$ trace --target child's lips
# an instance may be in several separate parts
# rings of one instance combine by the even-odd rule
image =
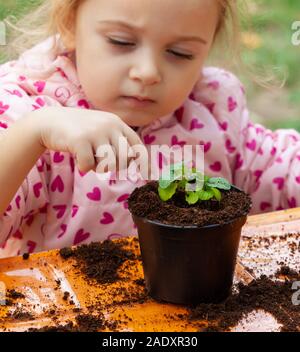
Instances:
[[[131,107],[147,107],[155,103],[156,102],[152,100],[144,97],[142,101],[141,98],[125,96],[124,96],[122,97],[126,104]]]

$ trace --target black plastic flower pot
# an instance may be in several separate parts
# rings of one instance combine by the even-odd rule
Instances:
[[[243,215],[224,225],[210,225],[201,227],[193,226],[177,226],[169,225],[132,215],[133,220],[137,226],[146,286],[150,296],[158,300],[178,304],[195,305],[203,302],[208,303],[217,303],[226,299],[231,291],[242,228],[246,221],[247,214]]]

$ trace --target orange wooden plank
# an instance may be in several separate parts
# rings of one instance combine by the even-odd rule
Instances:
[[[206,321],[189,322],[186,316],[188,312],[187,307],[176,305],[156,302],[148,297],[144,302],[140,299],[144,296],[144,288],[137,284],[135,280],[144,278],[141,261],[137,259],[133,262],[126,261],[120,271],[121,280],[115,283],[102,285],[86,280],[85,276],[79,271],[75,259],[71,258],[67,260],[62,259],[57,250],[33,254],[27,261],[20,257],[0,259],[0,280],[7,290],[14,289],[24,294],[25,298],[16,300],[17,305],[10,306],[0,305],[0,331],[23,331],[31,327],[38,328],[50,325],[64,324],[69,321],[73,321],[78,313],[73,308],[80,308],[82,313],[103,314],[108,322],[117,322],[116,331],[198,331],[200,326],[206,327]],[[260,262],[248,256],[247,247],[249,238],[255,238],[255,234],[259,232],[267,236],[270,229],[278,236],[286,233],[283,225],[293,225],[296,234],[299,219],[300,221],[300,208],[286,211],[253,216],[249,217],[246,225],[243,230],[243,238],[239,251],[240,258],[236,268],[235,280],[249,283],[254,277],[244,268],[252,263],[259,266]],[[34,320],[26,319],[22,320],[8,317],[8,312],[12,313],[16,308],[34,315]],[[139,247],[136,239],[125,239],[127,247],[139,256]],[[65,290],[70,293],[70,299],[66,301],[63,298]],[[53,322],[53,315],[49,314],[54,308],[57,321]],[[276,330],[276,322],[272,322],[273,327],[269,328]],[[260,259],[268,263],[269,257]],[[267,318],[262,316],[254,318],[262,320]],[[106,327],[106,331],[114,330],[114,328]],[[58,280],[62,281],[60,285],[56,284]]]

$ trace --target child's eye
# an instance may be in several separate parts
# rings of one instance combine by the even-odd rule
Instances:
[[[182,59],[193,60],[194,56],[189,54],[184,54],[170,50],[169,51],[170,53],[177,57]],[[134,43],[118,41],[111,38],[108,38],[109,42],[114,45],[125,46],[132,46],[136,45]]]
[[[178,52],[172,51],[170,50],[169,52],[176,56],[180,58],[189,60],[193,60],[194,56],[190,54],[183,54]]]
[[[108,38],[108,39],[111,44],[125,46],[130,46],[134,45],[134,43],[124,42],[118,41],[111,38]]]

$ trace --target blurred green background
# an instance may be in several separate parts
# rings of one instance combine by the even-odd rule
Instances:
[[[273,88],[263,88],[254,83],[250,75],[242,74],[240,78],[245,83],[247,90],[249,109],[251,110],[252,120],[263,124],[271,129],[282,128],[294,128],[300,131],[300,46],[293,46],[291,40],[293,32],[291,26],[294,21],[300,21],[300,0],[247,0],[247,4],[249,9],[249,16],[250,22],[250,26],[243,25],[243,58],[246,63],[258,68],[258,76],[264,79],[267,75],[266,72],[270,72],[275,73],[279,80],[285,77],[286,81],[282,88],[276,88],[275,84]],[[41,0],[0,0],[0,20],[9,15],[19,16],[30,9],[35,5],[41,2]]]
[[[21,14],[25,11],[29,10],[33,6],[41,2],[40,0],[1,0],[0,3],[0,18],[2,19],[9,14],[16,15],[16,16]]]

